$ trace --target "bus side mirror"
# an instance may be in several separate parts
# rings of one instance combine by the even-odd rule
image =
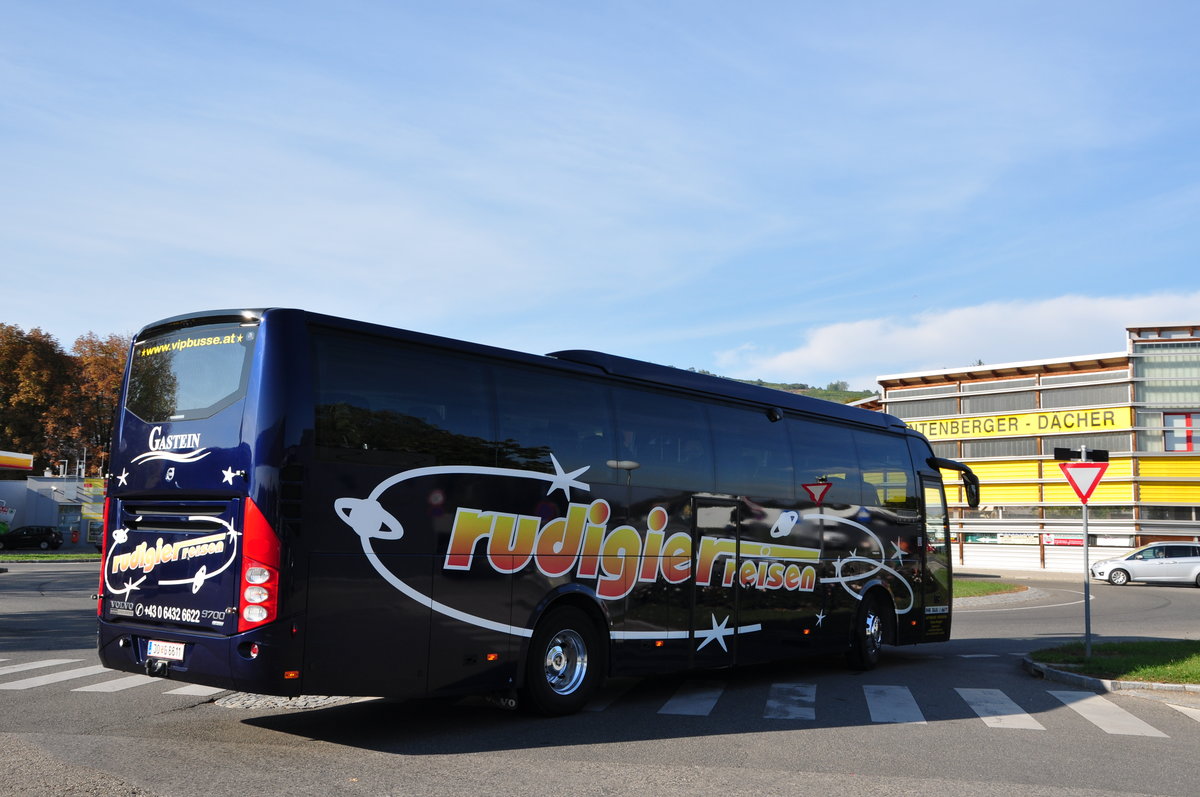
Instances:
[[[945,469],[958,471],[962,476],[964,486],[966,493],[968,506],[973,509],[978,508],[980,501],[980,484],[979,479],[967,465],[945,458],[932,456],[927,459],[927,464],[936,469]]]
[[[970,478],[964,478],[964,484],[967,498],[967,502],[970,508],[975,509],[980,505],[980,486],[978,478],[971,472]]]

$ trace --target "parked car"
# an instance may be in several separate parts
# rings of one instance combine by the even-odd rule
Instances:
[[[58,549],[63,543],[63,535],[56,529],[50,526],[22,526],[10,530],[4,534],[0,534],[0,550],[23,548]]]
[[[1107,580],[1115,585],[1123,585],[1131,581],[1174,583],[1192,583],[1200,588],[1200,544],[1184,542],[1156,542],[1141,547],[1123,556],[1099,561],[1092,564],[1090,570],[1093,577]]]

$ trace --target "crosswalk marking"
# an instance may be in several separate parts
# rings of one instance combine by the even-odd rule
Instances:
[[[717,682],[700,682],[690,681],[684,683],[674,695],[659,709],[658,713],[663,714],[696,716],[707,716],[712,710],[724,690],[723,685]]]
[[[0,690],[21,690],[89,676],[111,671],[102,665],[94,665],[56,673],[48,674],[0,684]]]
[[[1045,730],[1044,726],[1031,716],[1023,711],[1005,694],[1001,690],[991,689],[977,689],[957,688],[957,692],[990,728]]]
[[[776,719],[793,719],[814,720],[816,716],[815,702],[817,685],[808,683],[776,683],[771,686],[763,718]]]
[[[1165,738],[1169,737],[1110,700],[1091,691],[1045,691],[1079,716],[1109,734]],[[104,674],[121,676],[71,689],[77,692],[114,693],[163,681],[164,686],[172,683],[141,674],[121,674],[102,665],[88,665],[51,673],[27,677],[0,684],[0,690],[24,690]],[[989,728],[1043,730],[1047,729],[1000,689],[954,688],[957,694]],[[923,725],[928,724],[909,687],[893,685],[863,685],[863,695],[873,723]],[[762,718],[811,721],[817,719],[817,683],[780,682],[769,684]],[[657,712],[662,715],[710,716],[728,685],[718,681],[688,680],[683,682]],[[586,709],[593,712],[604,711],[642,681],[635,679],[615,679]],[[77,663],[81,659],[55,658],[0,666],[0,676]],[[162,693],[171,695],[209,697],[227,691],[218,687],[184,684]],[[1166,702],[1171,708],[1200,724],[1200,708]]]
[[[1200,708],[1189,707],[1168,703],[1168,705],[1187,716],[1199,722],[1200,722]]]
[[[0,676],[35,669],[80,661],[79,659],[50,659],[39,661],[0,667]]]
[[[588,703],[583,709],[589,712],[598,712],[603,711],[628,692],[639,682],[631,677],[623,679],[612,679],[606,682],[599,694]]]
[[[1068,707],[1107,733],[1114,735],[1129,735],[1167,738],[1165,734],[1159,731],[1108,700],[1091,692],[1067,691],[1050,691],[1049,693],[1061,701]]]
[[[907,687],[883,685],[863,685],[863,691],[868,703],[872,722],[883,723],[910,724],[927,724],[925,719],[910,691]]]
[[[92,692],[115,692],[162,680],[146,675],[135,674],[105,682],[77,688],[71,691]]]
[[[222,688],[197,685],[193,684],[164,692],[164,694],[177,695],[200,696],[210,696],[226,691]]]

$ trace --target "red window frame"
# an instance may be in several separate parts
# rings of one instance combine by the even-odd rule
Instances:
[[[1168,452],[1197,452],[1196,433],[1200,426],[1200,413],[1164,413],[1164,450]],[[1174,426],[1168,425],[1168,420],[1174,418],[1183,418],[1185,423],[1181,426]]]

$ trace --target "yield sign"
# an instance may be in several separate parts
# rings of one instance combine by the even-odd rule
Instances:
[[[1060,467],[1083,504],[1087,504],[1089,498],[1099,483],[1108,466],[1108,462],[1061,462]]]
[[[832,485],[827,483],[803,484],[801,485],[808,493],[817,506],[822,506],[824,498]]]

